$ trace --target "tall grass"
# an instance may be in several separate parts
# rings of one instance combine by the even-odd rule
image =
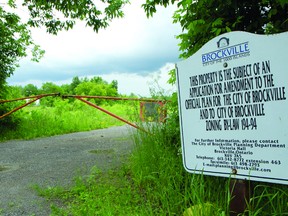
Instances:
[[[288,187],[285,185],[279,185],[267,183],[257,183],[253,191],[253,195],[248,204],[248,207],[246,212],[250,215],[256,216],[269,215],[282,215],[280,216],[288,215]]]
[[[181,152],[177,151],[173,131],[175,131],[173,123],[169,122],[164,125],[149,126],[149,132],[155,136],[148,136],[145,134],[141,133],[136,136],[137,149],[132,156],[131,170],[134,180],[144,195],[147,202],[151,202],[151,215],[181,215],[183,211],[188,215],[208,215],[230,215],[229,205],[231,198],[229,186],[230,179],[218,177],[206,176],[195,174],[190,174],[183,170]],[[267,215],[288,215],[288,186],[268,183],[251,182],[253,187],[250,200],[247,200],[247,209],[243,215],[260,216]]]
[[[26,107],[21,111],[16,113],[21,121],[18,127],[14,130],[6,131],[1,134],[0,141],[14,139],[29,139],[38,137],[51,136],[61,134],[105,128],[125,124],[120,121],[102,112],[79,101],[69,103],[68,100],[58,100],[54,107],[38,106],[30,106]],[[101,107],[124,118],[129,119],[129,112],[130,108],[129,104],[121,103],[116,103],[111,105],[107,104],[102,106]]]
[[[188,173],[183,169],[179,137],[179,128],[174,118],[170,116],[170,120],[163,123],[138,123],[140,127],[144,127],[148,132],[147,134],[139,130],[134,135],[135,149],[121,169],[104,172],[93,166],[90,176],[84,178],[80,176],[75,179],[75,185],[68,190],[59,188],[37,189],[40,195],[47,197],[51,202],[52,215],[92,215],[138,215],[143,216],[152,215],[217,216],[229,215],[229,204],[231,197],[229,190],[229,179]],[[60,133],[67,133],[82,130],[88,130],[106,127],[123,123],[93,108],[77,102],[70,104],[64,101],[59,103],[53,108],[41,108],[29,107],[22,112],[25,118],[17,132],[21,138],[28,138],[40,136],[49,136]],[[245,214],[250,216],[275,215],[288,215],[288,189],[287,185],[266,184],[253,182],[254,186],[251,199],[246,201],[248,206]],[[109,110],[119,115],[127,117],[136,111],[132,105],[115,104],[103,106]],[[59,206],[59,202],[64,204]]]
[[[134,182],[152,208],[148,212],[152,215],[181,215],[186,209],[196,205],[201,206],[210,206],[209,215],[220,215],[227,212],[228,184],[223,178],[213,178],[206,176],[187,173],[183,168],[181,152],[172,144],[173,138],[171,133],[172,129],[166,124],[162,125],[157,125],[149,126],[149,132],[154,135],[150,136],[140,133],[136,136],[137,150],[132,154],[130,166]],[[195,207],[193,211],[199,211]],[[222,196],[214,196],[219,194]]]
[[[146,124],[141,126],[148,130],[149,134],[139,131],[134,136],[136,145],[135,150],[129,158],[128,162],[119,170],[112,170],[106,174],[94,167],[91,172],[91,175],[87,178],[78,177],[74,187],[64,193],[58,193],[56,196],[66,203],[65,207],[58,207],[53,204],[52,211],[52,215],[142,215],[180,215],[189,216],[193,215],[200,216],[222,216],[229,215],[229,203],[231,198],[229,190],[229,179],[225,178],[207,176],[196,174],[190,174],[185,171],[182,164],[181,152],[171,142],[175,139],[171,135],[173,132],[169,124]],[[254,182],[255,187],[250,200],[247,200],[248,207],[245,214],[250,216],[263,215],[288,215],[288,187],[284,185],[268,184],[259,183]],[[50,192],[46,192],[46,197],[55,197],[55,193],[52,193],[53,189],[49,189]]]

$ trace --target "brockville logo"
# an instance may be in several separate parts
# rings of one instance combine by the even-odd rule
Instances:
[[[229,46],[229,38],[223,37],[222,38],[221,37],[217,43],[217,48],[221,48]]]
[[[241,57],[248,56],[250,52],[249,48],[249,44],[247,40],[247,42],[243,42],[235,45],[229,46],[230,44],[230,39],[226,37],[222,37],[216,42],[217,46],[218,49],[214,51],[203,54],[202,55],[202,63],[206,65],[208,63],[210,63],[216,61],[222,62],[222,59],[227,60],[231,60],[232,57],[236,58]]]

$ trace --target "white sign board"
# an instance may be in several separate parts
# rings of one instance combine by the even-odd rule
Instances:
[[[231,32],[217,37],[208,42],[196,53],[192,57],[177,64],[178,99],[180,116],[181,137],[184,167],[190,173],[202,173],[206,175],[229,177],[284,184],[288,184],[288,66],[288,57],[287,53],[288,41],[288,32],[275,35],[259,35],[243,32]]]

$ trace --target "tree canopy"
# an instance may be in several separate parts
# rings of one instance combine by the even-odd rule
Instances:
[[[43,1],[35,0],[24,0],[23,6],[27,7],[30,13],[30,18],[28,22],[29,25],[35,27],[45,26],[49,33],[55,34],[63,29],[67,30],[73,28],[76,18],[85,22],[87,26],[92,27],[94,31],[98,32],[99,28],[106,28],[111,20],[115,18],[123,17],[124,14],[122,10],[123,6],[129,1],[125,0],[103,0],[99,1],[87,0],[64,0]],[[15,7],[15,0],[10,0],[13,4]]]
[[[124,16],[122,9],[124,5],[129,2],[126,0],[100,0],[96,1],[88,0],[55,0],[51,1],[33,0],[24,0],[20,6],[16,0],[8,0],[8,3],[0,3],[0,91],[4,86],[5,80],[13,74],[19,60],[27,55],[27,52],[31,51],[33,58],[31,59],[37,61],[43,56],[44,52],[33,41],[30,30],[31,27],[45,27],[48,33],[55,34],[62,30],[70,30],[75,24],[76,20],[81,20],[85,22],[87,26],[92,27],[94,31],[98,32],[102,28],[106,28],[112,19],[119,18]],[[16,11],[18,6],[25,9],[29,12],[29,18],[27,22],[23,23],[17,13],[12,11]]]
[[[20,58],[27,56],[27,52],[32,52],[33,60],[38,61],[44,53],[33,41],[30,30],[31,27],[45,27],[48,33],[55,34],[62,30],[68,30],[74,27],[77,19],[85,22],[87,26],[92,27],[96,33],[102,28],[106,28],[111,20],[124,17],[123,8],[130,0],[55,0],[51,1],[47,0],[23,0],[20,6],[17,0],[8,0],[7,3],[0,3],[0,97],[3,98],[7,92],[7,86],[4,92],[6,78],[12,75]],[[157,6],[162,6],[166,7],[171,4],[176,4],[177,8],[173,16],[174,22],[181,25],[183,32],[176,37],[180,40],[179,48],[181,52],[180,57],[185,58],[189,57],[199,49],[207,42],[214,37],[226,32],[238,30],[261,34],[266,34],[283,32],[288,30],[288,0],[190,0],[146,0],[142,6],[148,17],[153,16],[157,11]],[[73,93],[89,91],[99,92],[96,87],[88,89],[87,86],[98,81],[96,79],[84,84],[76,76],[71,85],[62,86],[65,91],[70,91]],[[29,18],[27,22],[22,21],[15,11],[18,7],[22,7],[29,12]],[[109,93],[103,91],[103,94],[117,94],[118,81],[109,84]],[[27,87],[26,94],[35,94],[36,89],[32,85]],[[51,83],[46,85],[47,90],[55,87]],[[0,113],[7,108],[1,106]],[[169,81],[173,82],[173,72],[170,73],[172,79]]]
[[[174,14],[174,23],[178,23],[182,26],[183,33],[177,36],[180,41],[179,48],[182,52],[180,57],[185,58],[190,56],[211,39],[223,33],[233,31],[245,31],[253,33],[262,34],[280,33],[288,30],[288,0],[227,0],[223,1],[219,0],[182,0],[178,1],[172,0],[157,0],[153,1],[147,0],[143,6],[148,16],[152,16],[156,11],[156,5],[168,6],[166,5],[177,3],[177,9]]]
[[[288,30],[288,0],[227,0],[223,1],[217,0],[152,0],[148,0],[142,5],[148,17],[153,16],[157,11],[157,6],[162,6],[166,7],[170,4],[177,4],[177,9],[174,14],[174,23],[178,23],[182,26],[183,33],[177,36],[180,41],[179,48],[182,53],[180,57],[185,58],[189,57],[208,41],[218,35],[226,32],[238,30],[262,34],[283,32]],[[19,59],[27,55],[27,50],[31,48],[34,60],[38,60],[43,55],[43,51],[33,43],[29,27],[45,27],[47,31],[52,34],[56,34],[62,30],[70,30],[75,24],[76,20],[81,20],[85,22],[87,26],[92,27],[96,33],[102,28],[106,28],[112,19],[124,17],[123,8],[130,0],[56,0],[52,1],[34,0],[23,0],[21,7],[26,8],[29,13],[29,18],[26,23],[22,23],[20,17],[15,13],[5,11],[2,3],[0,9],[0,89],[7,78],[13,73]],[[8,0],[5,8],[9,7],[16,10],[20,6],[16,4],[17,0]]]
[[[31,34],[26,24],[21,23],[20,17],[13,13],[7,12],[0,6],[0,90],[4,90],[2,88],[4,85],[6,78],[10,76],[14,71],[16,66],[19,59],[27,55],[26,51],[29,46],[32,50],[33,60],[38,60],[44,52],[38,48],[40,46],[35,45],[32,39]]]

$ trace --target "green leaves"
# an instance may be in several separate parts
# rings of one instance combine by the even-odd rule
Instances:
[[[217,18],[216,20],[212,22],[212,27],[218,27],[223,25],[223,18]]]
[[[16,8],[15,0],[8,0],[8,5],[12,8]]]
[[[78,95],[88,95],[107,96],[117,96],[118,94],[117,89],[117,85],[115,82],[115,80],[113,83],[109,84],[101,78],[99,77],[95,77],[91,79],[86,81],[82,81],[75,89],[75,93]]]
[[[125,4],[130,2],[127,0],[78,0],[55,0],[51,1],[47,0],[24,0],[22,6],[26,7],[30,14],[29,20],[25,23],[21,23],[20,17],[14,13],[8,13],[0,6],[0,89],[5,82],[6,78],[10,76],[18,65],[17,64],[18,60],[28,55],[26,51],[31,50],[33,61],[38,61],[44,55],[44,51],[37,45],[34,44],[29,27],[45,27],[48,33],[53,34],[57,34],[59,31],[72,29],[74,26],[77,19],[86,22],[86,25],[92,27],[95,32],[97,32],[102,28],[106,28],[112,19],[119,18],[124,16],[122,9]],[[8,5],[13,9],[17,9],[16,0],[8,0]]]
[[[278,0],[278,1],[282,8],[285,8],[285,4],[287,7],[287,2],[288,4],[287,0]]]
[[[180,56],[182,58],[187,58],[201,48],[209,40],[221,34],[232,31],[244,31],[261,34],[268,33],[276,33],[286,31],[288,30],[288,0],[259,0],[247,1],[227,0],[223,1],[217,0],[212,1],[208,0],[195,1],[191,0],[179,0],[177,3],[177,9],[174,14],[173,19],[174,17],[173,23],[178,23],[181,25],[183,32],[176,37],[180,40],[179,48],[182,52]],[[147,16],[152,16],[156,11],[156,6],[160,5],[164,6],[170,3],[174,3],[174,1],[165,1],[157,0],[153,1],[147,0],[143,7],[147,14]]]
[[[166,7],[170,4],[175,4],[173,3],[177,0],[146,0],[146,3],[144,4],[142,4],[143,9],[144,7],[144,11],[145,11],[148,18],[153,16],[153,14],[157,12],[156,7],[158,5],[160,5]]]
[[[17,64],[20,58],[27,56],[26,49],[32,49],[33,60],[38,60],[45,53],[40,48],[40,47],[35,45],[32,40],[30,31],[26,24],[21,23],[20,17],[15,14],[4,11],[2,7],[0,7],[0,90],[3,85],[7,77],[11,76],[15,69],[18,65]],[[14,8],[14,1],[9,1],[9,5],[12,5]]]
[[[28,22],[29,25],[35,27],[45,26],[48,32],[52,34],[56,34],[63,29],[67,30],[73,28],[76,20],[81,20],[86,22],[86,25],[92,27],[95,32],[98,32],[100,28],[105,28],[109,25],[109,21],[116,18],[120,18],[124,16],[122,9],[124,5],[130,1],[124,0],[103,0],[99,1],[85,0],[80,0],[76,1],[72,0],[56,0],[52,1],[28,0],[24,0],[23,5],[29,9],[30,14],[30,18]]]

